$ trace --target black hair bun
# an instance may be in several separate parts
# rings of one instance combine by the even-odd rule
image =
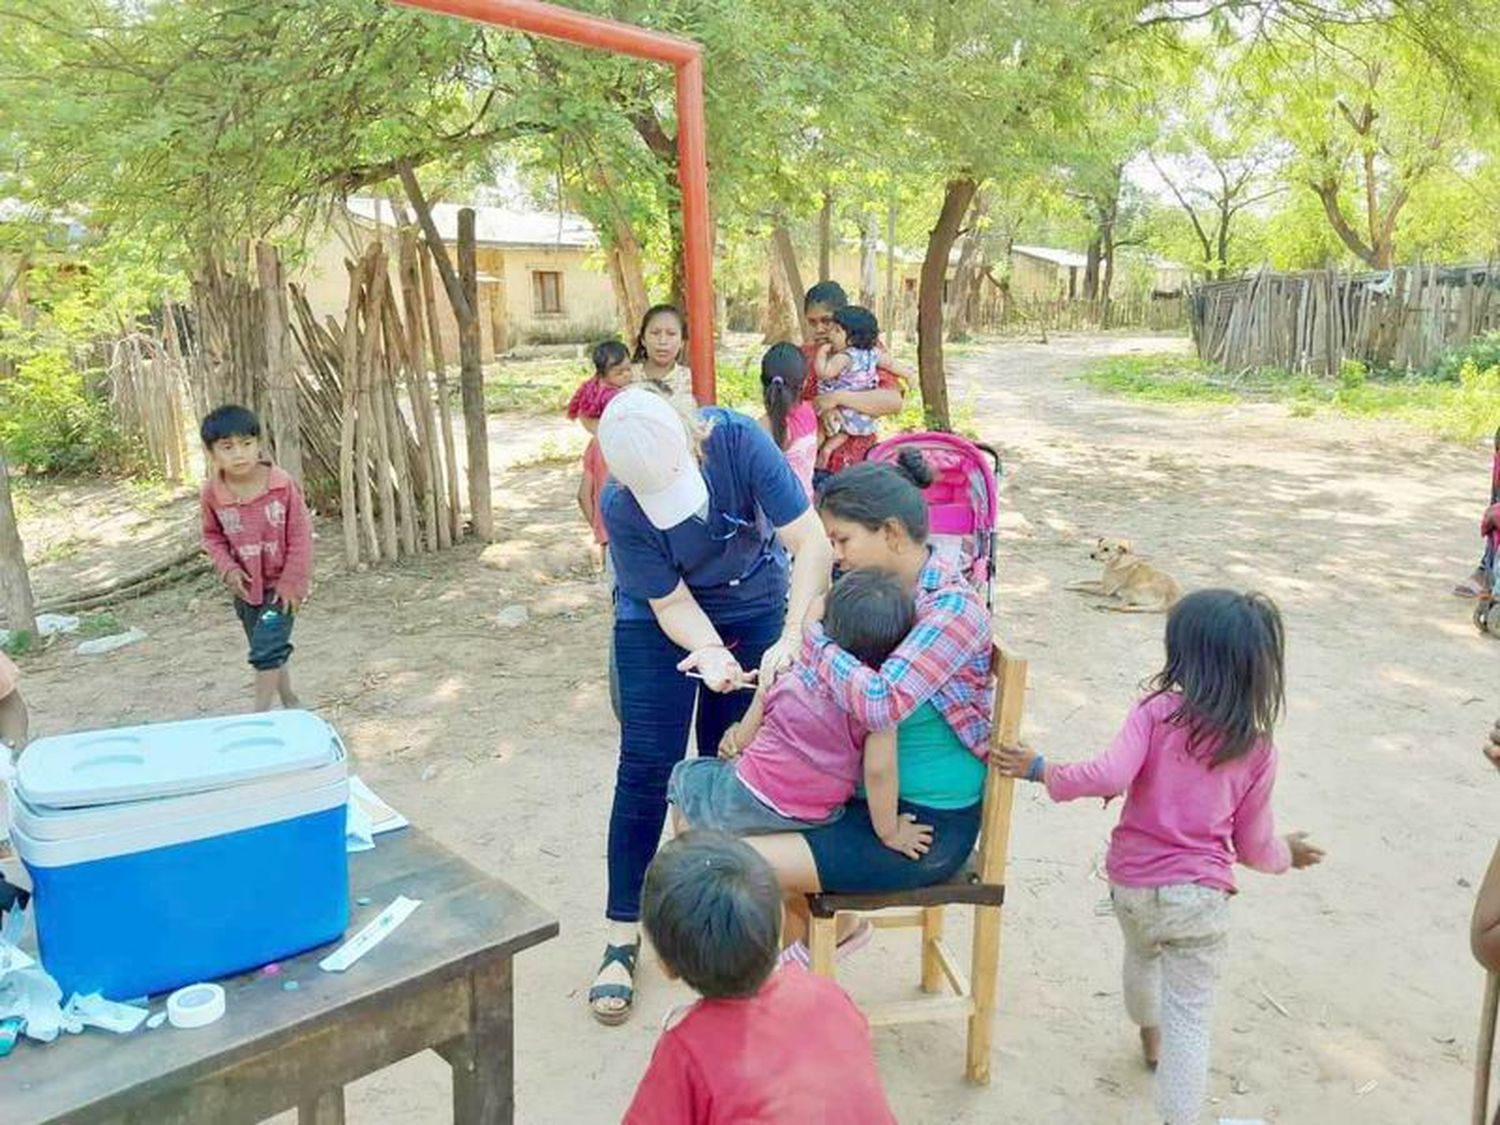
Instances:
[[[919,489],[924,489],[931,485],[936,475],[921,452],[914,448],[904,448],[898,452],[896,467],[898,471]]]

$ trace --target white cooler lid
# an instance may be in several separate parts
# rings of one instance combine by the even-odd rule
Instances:
[[[68,734],[41,739],[29,745],[19,761],[16,780],[17,791],[34,807],[67,808],[114,804],[219,789],[290,772],[316,768],[342,756],[342,748],[332,727],[310,711],[293,710],[208,718]]]

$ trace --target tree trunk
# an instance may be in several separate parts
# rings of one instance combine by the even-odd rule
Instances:
[[[923,399],[926,423],[931,429],[949,431],[951,424],[944,367],[942,334],[944,295],[948,258],[964,217],[973,201],[978,185],[974,178],[965,176],[947,182],[940,215],[930,233],[921,270],[917,319],[919,378]]]
[[[875,215],[871,212],[866,212],[862,219],[861,240],[861,261],[859,291],[859,304],[873,312],[876,308],[877,297],[876,293],[878,276],[877,247],[878,242]]]
[[[629,222],[623,217],[617,217],[613,225],[613,257],[619,280],[620,313],[624,321],[623,339],[632,339],[643,319],[649,302],[644,274],[642,249]]]
[[[7,627],[13,630],[29,633],[35,633],[35,603],[11,494],[8,469],[2,452],[0,452],[0,605]]]
[[[291,341],[284,271],[275,248],[264,242],[256,242],[255,256],[262,301],[268,388],[271,407],[271,430],[276,461],[301,487],[304,483],[300,410]]]
[[[886,220],[886,260],[885,283],[885,306],[882,315],[884,330],[889,343],[899,320],[895,277],[896,238],[898,215],[898,199],[893,179],[888,202]]]
[[[963,240],[959,258],[949,289],[946,313],[948,341],[965,342],[969,337],[970,300],[977,269],[981,239],[980,221],[984,207],[982,194],[977,193],[969,215],[969,229]]]
[[[493,540],[493,522],[489,473],[487,422],[484,398],[478,317],[470,317],[468,324],[460,326],[460,383],[465,427],[471,514],[475,533],[482,543]],[[461,208],[458,214],[458,253],[460,278],[465,300],[471,309],[477,306],[477,253],[475,231],[475,211],[471,208]]]
[[[799,330],[798,296],[787,280],[781,264],[773,236],[767,243],[767,305],[763,322],[763,344],[768,345],[781,342],[792,342],[800,339]]]
[[[1102,253],[1101,242],[1097,235],[1089,242],[1086,252],[1086,262],[1083,283],[1083,295],[1085,299],[1093,301],[1098,299],[1099,293],[1100,268]]]
[[[827,281],[831,278],[833,196],[831,190],[825,189],[823,193],[823,200],[819,218],[819,281]]]
[[[772,243],[775,256],[787,285],[791,291],[793,303],[793,314],[804,332],[804,342],[807,342],[805,320],[801,316],[801,304],[805,296],[805,292],[793,242],[789,231],[784,224],[778,223],[772,229]]]

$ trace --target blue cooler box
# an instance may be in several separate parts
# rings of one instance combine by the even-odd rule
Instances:
[[[349,916],[346,840],[347,775],[344,749],[330,725],[306,711],[284,711],[71,734],[38,740],[26,749],[9,789],[13,844],[31,876],[41,961],[63,990],[123,1001],[255,968],[341,937]]]

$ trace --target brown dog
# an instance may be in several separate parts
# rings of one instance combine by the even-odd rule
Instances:
[[[1134,554],[1128,540],[1100,538],[1088,557],[1104,565],[1101,580],[1070,583],[1066,588],[1072,591],[1111,598],[1113,602],[1097,603],[1093,608],[1118,612],[1155,613],[1168,611],[1181,597],[1181,587],[1171,576],[1153,566],[1142,557]]]

